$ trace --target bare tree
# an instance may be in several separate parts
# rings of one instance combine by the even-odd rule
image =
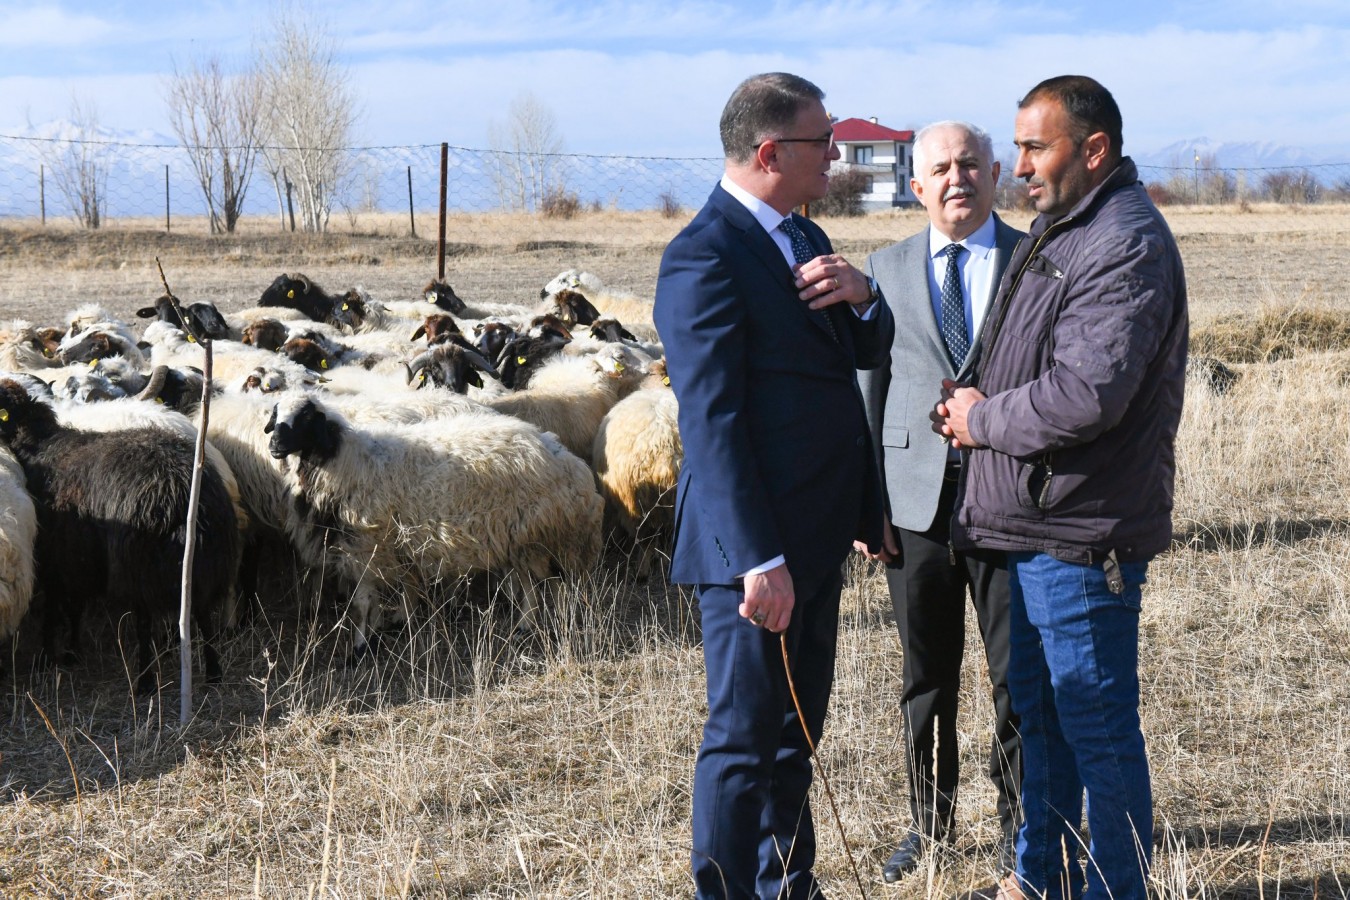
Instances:
[[[206,200],[212,233],[234,233],[257,157],[261,133],[261,81],[256,72],[247,70],[232,76],[225,75],[219,57],[212,55],[181,70],[176,65],[165,89],[172,127],[188,154]]]
[[[553,192],[566,193],[559,157],[564,147],[553,112],[532,94],[527,92],[517,96],[508,107],[505,124],[493,120],[489,124],[488,139],[496,157],[492,174],[502,206],[520,211],[536,211],[546,196]]]
[[[304,231],[325,231],[339,189],[350,168],[348,147],[355,118],[355,100],[347,70],[336,60],[336,43],[325,27],[302,16],[298,8],[277,13],[270,27],[270,41],[259,50],[259,73],[262,83],[266,144],[263,149],[264,160],[282,201],[280,174],[296,189]]]
[[[51,172],[53,180],[77,220],[86,229],[96,229],[100,227],[105,209],[108,168],[106,148],[98,139],[98,121],[96,107],[72,96],[69,122],[73,127],[73,135],[68,138],[58,138],[45,145],[40,152],[42,160]]]

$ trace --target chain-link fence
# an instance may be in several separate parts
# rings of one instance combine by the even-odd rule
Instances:
[[[208,219],[201,178],[187,150],[179,145],[44,139],[0,135],[0,222],[57,226],[205,229]],[[685,218],[702,204],[724,166],[721,159],[522,153],[446,147],[446,202],[450,214],[514,214],[539,219],[541,240],[547,236],[549,220],[582,219],[592,212],[656,212],[672,219]],[[428,236],[439,207],[442,145],[346,148],[338,152],[337,176],[329,187],[324,218],[329,227],[410,232]],[[1272,202],[1304,204],[1350,200],[1350,164],[1232,168],[1201,162],[1192,167],[1140,166],[1141,176],[1159,204]],[[297,174],[257,167],[241,202],[241,228],[295,230],[298,211],[292,186]],[[1021,189],[1005,162],[999,205],[1017,206]]]
[[[96,206],[98,227],[126,223],[173,228],[195,218],[205,221],[207,209],[199,172],[182,146],[42,139],[0,136],[0,221],[90,225],[89,209]],[[673,217],[700,206],[723,169],[721,158],[679,158],[521,153],[446,147],[446,200],[449,213],[522,213],[564,219],[595,211],[657,211]],[[338,176],[330,191],[330,226],[374,213],[401,218],[407,230],[439,209],[442,145],[345,148],[339,152]],[[270,172],[263,164],[257,166],[240,206],[244,218],[265,221],[280,229],[294,230],[293,218],[303,224],[292,188],[300,173]]]

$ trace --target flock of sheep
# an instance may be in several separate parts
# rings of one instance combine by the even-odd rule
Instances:
[[[15,320],[0,331],[0,641],[20,627],[37,586],[43,649],[49,659],[71,664],[79,658],[82,617],[91,598],[118,615],[130,611],[136,626],[140,690],[155,689],[153,635],[177,617],[195,444],[205,418],[205,459],[197,504],[192,603],[208,678],[220,677],[215,634],[239,618],[239,600],[256,603],[258,549],[269,541],[286,541],[305,566],[321,570],[347,604],[355,653],[366,652],[386,604],[407,597],[454,596],[474,576],[497,575],[516,601],[521,628],[533,628],[548,579],[592,572],[603,550],[605,519],[640,552],[643,572],[670,528],[673,491],[682,458],[674,401],[646,301],[609,291],[590,274],[568,270],[543,287],[539,305],[467,304],[445,282],[430,283],[419,301],[380,303],[359,288],[332,296],[301,275],[281,275],[242,313],[225,316],[209,304],[184,304],[167,294],[136,315],[150,320],[140,335],[96,304],[77,308],[58,326]],[[202,404],[210,344],[210,403]]]

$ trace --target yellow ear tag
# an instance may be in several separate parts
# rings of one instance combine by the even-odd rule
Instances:
[[[425,383],[427,376],[425,370],[419,374],[419,383]]]
[[[670,384],[670,379],[668,376],[664,376],[662,380],[665,386],[669,386]]]
[[[428,291],[425,296],[426,301],[434,304],[436,301],[436,295],[434,291]]]
[[[287,293],[288,299],[294,299],[295,295],[294,289],[290,289]]]
[[[197,343],[195,336],[190,333],[187,338],[189,343]]]
[[[615,369],[617,373],[621,373],[625,371],[625,367],[624,363],[620,361],[615,361]]]
[[[9,415],[8,411],[4,409],[0,409],[0,422],[7,422],[9,419]]]
[[[98,359],[94,359],[89,361],[88,365],[91,369],[96,368],[98,363]]]
[[[42,352],[45,358],[51,358],[55,355],[54,351],[50,348],[44,348]]]
[[[328,363],[326,359],[322,359],[320,362],[321,369],[328,369]]]
[[[344,311],[348,311],[349,309],[349,304],[344,302],[341,308],[343,312]]]
[[[518,356],[516,360],[517,365],[525,365],[527,361],[526,357],[522,356]]]
[[[156,403],[162,405],[165,403],[164,399],[156,396],[155,401]]]

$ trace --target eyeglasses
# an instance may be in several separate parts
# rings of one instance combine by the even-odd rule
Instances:
[[[756,150],[765,143],[771,142],[778,143],[795,143],[814,144],[823,147],[833,147],[835,142],[834,133],[833,128],[825,136],[814,138],[771,138],[756,145]]]

